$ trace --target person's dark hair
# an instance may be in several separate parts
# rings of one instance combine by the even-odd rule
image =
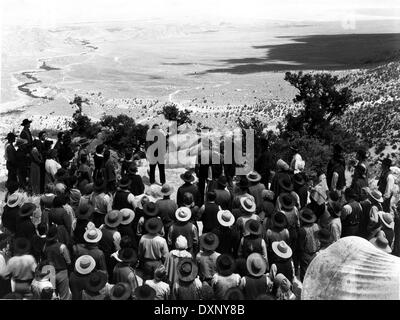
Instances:
[[[186,205],[190,205],[194,202],[194,198],[192,193],[186,192],[185,192],[183,196],[183,203]]]
[[[58,140],[61,140],[63,138],[64,132],[60,131],[62,132],[58,132],[57,137]]]
[[[43,288],[40,294],[40,300],[51,300],[54,292],[54,289],[49,287],[45,287],[47,288]]]
[[[356,195],[353,189],[351,188],[346,188],[344,192],[345,196],[345,197],[347,200],[351,199],[355,199]]]
[[[41,139],[45,133],[46,134],[48,133],[44,130],[43,130],[41,131],[40,131],[38,135],[39,139]]]
[[[129,236],[126,235],[121,238],[120,245],[121,249],[128,248],[132,248],[133,246],[132,240],[130,236]]]
[[[207,197],[208,201],[215,201],[216,199],[216,195],[215,191],[211,191],[207,192]]]
[[[247,275],[248,273],[247,269],[246,260],[245,258],[238,258],[237,260],[236,258],[235,271],[235,272],[239,274],[242,277]]]
[[[63,194],[56,196],[53,201],[53,207],[55,208],[59,208],[66,204],[67,202],[67,197]]]
[[[97,145],[96,148],[96,153],[100,154],[103,153],[104,149],[104,144],[99,144],[101,145]]]
[[[88,158],[86,154],[81,154],[80,157],[80,161],[82,164],[86,164],[88,160]]]

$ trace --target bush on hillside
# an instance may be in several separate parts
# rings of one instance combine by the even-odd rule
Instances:
[[[94,139],[101,130],[101,126],[100,123],[94,122],[92,122],[90,118],[87,116],[80,113],[75,113],[72,120],[69,125],[70,127],[70,132],[72,136],[78,136],[85,137],[89,139]]]
[[[171,121],[177,121],[177,123],[178,127],[185,123],[188,124],[192,124],[193,122],[191,118],[190,117],[190,113],[191,115],[192,111],[186,109],[184,110],[179,110],[179,109],[177,105],[173,103],[169,103],[164,105],[161,111],[158,112],[158,114],[162,114],[164,116],[166,120]]]

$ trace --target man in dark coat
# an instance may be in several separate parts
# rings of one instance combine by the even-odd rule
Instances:
[[[268,141],[264,139],[261,142],[261,151],[255,162],[254,170],[258,172],[261,176],[262,177],[261,182],[262,183],[268,188],[269,182],[270,184],[271,171],[273,167],[274,166],[272,153],[269,150]]]
[[[149,176],[150,182],[150,184],[154,184],[155,182],[155,174],[156,166],[158,166],[159,172],[160,181],[161,185],[165,184],[166,180],[165,175],[165,166],[164,162],[161,163],[159,162],[156,163],[148,165],[150,166]],[[157,130],[155,131],[161,132],[158,124],[154,124],[152,128],[152,130]],[[158,157],[158,150],[156,150],[154,156],[157,157]],[[158,138],[156,135],[154,142],[152,143],[156,143]]]
[[[346,186],[345,171],[345,160],[343,154],[343,148],[339,144],[335,144],[333,148],[333,154],[332,158],[329,162],[327,168],[327,182],[328,188],[332,191],[338,191],[341,193]]]
[[[135,196],[140,195],[144,193],[145,187],[142,179],[140,175],[137,174],[138,170],[136,165],[132,164],[128,169],[127,173],[127,177],[131,180],[130,188],[130,192]]]
[[[116,172],[111,158],[111,154],[109,150],[104,151],[104,162],[105,160],[104,169],[105,169],[104,174],[104,179],[106,183],[107,191],[110,192],[114,192],[116,187]]]
[[[5,151],[6,165],[6,167],[8,171],[8,175],[7,182],[13,181],[18,182],[17,173],[18,166],[16,148],[15,150],[14,144],[16,136],[13,132],[9,132],[11,133],[8,133],[6,139],[8,140]]]
[[[32,221],[31,222],[31,217],[35,210],[36,210],[36,206],[32,203],[25,203],[20,209],[18,221],[17,219],[16,236],[17,237],[25,238],[31,241],[33,237],[36,233],[36,229]]]
[[[170,199],[170,195],[173,193],[174,189],[171,185],[167,184],[163,185],[160,191],[163,196],[163,199],[161,199],[157,200],[156,205],[158,209],[159,215],[163,221],[164,229],[167,233],[169,228],[172,224],[175,219],[175,213],[178,208],[177,204],[172,200]]]
[[[214,191],[216,194],[216,198],[215,203],[219,205],[223,210],[231,210],[232,208],[232,202],[233,198],[231,193],[227,188],[228,184],[227,177],[223,176],[220,176],[217,181],[217,187]]]
[[[215,203],[216,197],[216,193],[213,191],[207,193],[207,200],[205,204],[200,208],[199,213],[199,220],[203,222],[203,233],[207,233],[212,231],[214,227],[218,224],[217,215],[220,210],[220,209],[219,205]]]
[[[25,118],[21,124],[22,127],[23,125],[23,129],[20,134],[20,138],[23,139],[27,140],[27,143],[29,147],[29,151],[30,151],[32,147],[33,139],[30,129],[30,126],[32,121]]]
[[[201,200],[201,196],[198,187],[192,183],[195,179],[191,171],[186,171],[185,173],[180,175],[181,178],[184,182],[184,184],[178,188],[177,193],[177,203],[178,207],[184,206],[184,194],[187,192],[192,194],[194,199],[195,205],[200,206]]]

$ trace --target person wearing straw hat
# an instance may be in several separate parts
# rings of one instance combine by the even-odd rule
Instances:
[[[255,220],[260,221],[260,217],[255,213],[256,211],[256,205],[253,199],[253,196],[252,198],[248,197],[242,197],[240,200],[241,207],[240,209],[241,215],[237,218],[236,223],[237,228],[239,231],[242,237],[245,232],[244,227],[247,221],[250,220]]]
[[[90,197],[90,201],[93,205],[94,209],[93,218],[93,222],[98,229],[104,223],[104,218],[106,214],[112,210],[112,200],[110,195],[106,193],[106,186],[104,180],[100,179],[96,179],[93,188],[93,192]]]
[[[135,213],[132,209],[124,208],[120,210],[121,218],[121,222],[117,229],[121,236],[121,238],[124,236],[129,236],[132,242],[133,247],[137,249],[138,245],[138,240],[136,236],[135,230],[133,228],[133,222],[135,218]]]
[[[188,251],[187,252],[188,246],[188,240],[183,236],[181,235],[177,237],[174,246],[174,248],[166,255],[164,264],[166,268],[167,272],[168,281],[171,285],[176,282],[178,278],[178,271],[177,267],[180,261],[185,258],[192,258],[192,254]]]
[[[163,227],[161,219],[157,217],[154,217],[147,220],[145,224],[145,228],[147,233],[140,238],[138,252],[139,259],[144,272],[144,276],[146,279],[152,279],[154,275],[154,270],[160,266],[164,262],[169,251],[166,240],[159,234]]]
[[[263,199],[261,207],[261,213],[260,211],[259,215],[261,222],[262,220],[267,229],[271,226],[271,219],[274,212],[276,211],[274,198],[275,198],[274,192],[270,190],[263,190],[262,193],[262,199]]]
[[[341,238],[342,228],[341,219],[340,219],[342,207],[341,206],[338,202],[328,202],[327,207],[327,209],[330,215],[330,219],[328,223],[328,230],[330,231],[332,238],[332,242],[336,242],[337,241]]]
[[[284,213],[277,211],[272,217],[272,226],[266,230],[266,243],[268,255],[268,260],[270,264],[274,262],[274,255],[272,249],[272,243],[278,241],[285,241],[286,243],[290,243],[290,236],[289,232],[287,228],[288,224],[287,219]]]
[[[121,178],[118,184],[118,188],[114,195],[112,206],[113,210],[120,210],[123,208],[134,209],[135,205],[135,198],[133,194],[130,192],[131,179],[130,181],[128,177],[125,177]]]
[[[167,271],[164,265],[160,265],[154,272],[154,278],[150,280],[146,280],[144,284],[149,286],[155,290],[155,295],[154,299],[157,300],[169,300],[170,294],[170,285],[166,282],[165,282],[167,278]]]
[[[318,238],[316,234],[320,229],[316,222],[317,218],[313,211],[307,208],[303,208],[300,212],[301,227],[300,227],[298,235],[298,250],[300,265],[300,281],[303,281],[304,276],[307,268],[315,256],[320,247],[320,243]]]
[[[216,252],[223,254],[229,254],[233,256],[233,257],[237,257],[238,248],[240,243],[240,235],[235,225],[235,218],[233,214],[228,210],[220,210],[217,215],[218,225],[214,228],[212,232],[217,235],[219,240],[219,244],[217,248],[216,247]]]
[[[111,285],[107,283],[107,276],[104,272],[98,271],[93,271],[85,280],[85,287],[82,293],[82,300],[103,300],[107,299],[110,295],[110,290]]]
[[[251,253],[256,252],[262,255],[266,262],[268,263],[268,259],[267,248],[266,243],[262,236],[263,236],[263,230],[262,226],[260,222],[256,220],[247,220],[245,227],[245,231],[244,235],[241,240],[238,251],[238,256],[246,259]]]
[[[69,279],[69,284],[72,296],[72,300],[82,300],[82,292],[85,288],[86,280],[92,271],[94,271],[96,267],[96,263],[92,256],[88,255],[82,255],[76,259],[74,271],[70,274]]]
[[[271,265],[270,274],[269,272],[270,278],[273,282],[277,274],[284,274],[286,278],[288,278],[290,282],[293,282],[295,275],[295,269],[294,264],[292,258],[292,250],[285,241],[277,241],[272,243],[272,250],[275,255],[274,261]],[[274,293],[276,290],[276,286],[275,288]]]
[[[169,184],[165,184],[161,187],[160,191],[163,197],[162,199],[157,200],[156,205],[158,211],[161,218],[162,219],[165,231],[168,232],[169,227],[170,227],[175,219],[175,213],[178,208],[176,202],[171,199],[170,198],[170,197],[174,191],[174,187]]]
[[[31,287],[34,301],[35,300],[40,300],[41,295],[42,291],[48,288],[52,289],[53,291],[53,298],[56,296],[54,290],[53,284],[50,280],[50,270],[44,270],[44,264],[39,264],[35,272],[35,277],[32,282]]]
[[[308,186],[306,174],[298,173],[293,176],[292,181],[293,179],[293,191],[298,195],[299,199],[300,208],[302,208],[306,206],[308,199]]]
[[[191,171],[186,171],[186,172],[180,175],[180,177],[184,182],[184,184],[179,187],[177,191],[177,195],[176,202],[178,206],[179,207],[183,206],[183,195],[187,192],[191,193],[193,196],[195,204],[199,206],[202,204],[201,195],[198,186],[192,183],[195,181],[195,177],[193,175]]]
[[[381,229],[385,234],[386,238],[389,242],[389,246],[392,247],[394,236],[394,221],[393,216],[389,213],[381,211],[379,211],[378,214],[381,225]]]
[[[18,192],[14,192],[13,194],[9,195],[6,204],[3,209],[3,212],[1,218],[1,222],[2,226],[8,230],[11,234],[15,234],[16,233],[18,217],[21,206],[24,204],[25,198],[23,194]]]
[[[93,257],[96,262],[96,269],[101,271],[107,272],[107,267],[105,257],[103,251],[99,249],[98,244],[102,236],[102,231],[94,226],[89,226],[83,236],[86,244],[76,244],[73,246],[74,252],[74,257],[75,259],[82,255],[89,255]]]
[[[272,288],[272,283],[266,273],[268,267],[266,261],[259,253],[253,253],[247,257],[246,264],[248,275],[241,278],[241,282],[240,286],[242,289],[246,300],[254,300],[260,295],[269,293]]]
[[[19,215],[17,219],[16,231],[15,236],[18,237],[22,237],[28,239],[30,242],[36,233],[36,229],[35,226],[32,221],[31,217],[37,208],[35,204],[29,202],[24,204],[20,207],[19,214]]]
[[[111,289],[110,294],[110,300],[132,300],[132,293],[133,295],[132,289],[128,283],[122,282],[118,282],[120,283],[116,283]]]
[[[337,191],[341,194],[343,190],[346,186],[345,171],[346,163],[343,154],[343,147],[336,143],[333,147],[333,154],[327,166],[327,171],[326,175],[328,188],[332,191]]]
[[[118,259],[119,257],[120,262],[118,262],[114,268],[112,276],[113,283],[124,282],[129,284],[132,290],[132,291],[143,284],[143,280],[142,277],[138,276],[136,270],[136,266],[138,261],[138,257],[136,251],[131,248],[125,248],[119,252]]]
[[[366,216],[367,223],[366,230],[365,234],[366,234],[365,238],[369,240],[370,239],[375,236],[376,231],[380,226],[378,211],[383,211],[382,205],[384,200],[383,199],[382,194],[379,190],[370,190],[368,198],[365,201],[359,202],[363,209],[362,214]]]
[[[147,232],[144,226],[148,219],[150,219],[154,217],[156,217],[161,220],[161,216],[160,218],[159,213],[158,207],[157,207],[155,202],[148,200],[150,201],[145,201],[145,202],[142,209],[143,215],[139,218],[137,226],[136,234],[138,238],[139,238]],[[160,235],[163,236],[165,235],[165,231],[163,226],[160,231]]]
[[[7,262],[6,268],[2,276],[3,278],[7,279],[11,278],[11,291],[17,293],[26,294],[31,292],[31,285],[37,265],[35,259],[30,253],[30,242],[25,238],[16,238],[14,242],[14,255]]]
[[[214,290],[215,296],[217,300],[222,300],[229,289],[233,287],[239,287],[241,279],[240,275],[234,272],[236,267],[235,260],[229,255],[225,254],[221,254],[217,259],[217,273],[215,273],[211,281],[211,285]]]
[[[183,235],[187,239],[188,243],[188,251],[192,253],[197,253],[199,240],[198,232],[197,228],[194,224],[190,222],[191,216],[191,210],[186,207],[181,207],[176,210],[175,214],[176,220],[171,226],[169,230],[167,240],[170,247],[174,244],[176,240],[179,235]]]
[[[71,294],[69,286],[69,282],[68,271],[70,268],[71,263],[71,259],[69,251],[66,245],[58,241],[57,226],[53,225],[49,229],[46,238],[46,243],[44,249],[44,254],[47,260],[50,264],[54,266],[56,273],[56,288],[55,288],[59,295],[61,300],[71,300]]]
[[[203,234],[200,238],[200,252],[196,256],[196,261],[199,267],[199,277],[202,282],[206,281],[210,284],[213,276],[216,272],[216,260],[221,254],[215,251],[219,244],[219,240],[217,235],[211,232]]]
[[[74,243],[85,243],[84,236],[85,232],[93,213],[93,206],[92,206],[87,202],[82,202],[78,207],[76,213],[76,223],[75,227],[73,231],[73,237]]]
[[[200,293],[202,284],[198,277],[198,268],[195,262],[190,258],[182,259],[177,267],[178,273],[178,281],[173,284],[172,289],[172,300],[200,300]]]
[[[296,296],[295,295],[292,291],[292,285],[290,281],[282,274],[279,274],[275,277],[274,282],[274,287],[276,287],[277,288],[276,293],[276,299],[279,300],[296,300]]]
[[[377,248],[387,253],[392,253],[392,250],[386,237],[384,232],[383,231],[379,231],[375,237],[370,240],[371,243]]]
[[[110,278],[112,274],[112,269],[110,261],[112,253],[120,249],[121,235],[117,229],[120,224],[122,220],[122,216],[119,210],[112,210],[106,214],[104,220],[105,224],[100,227],[102,233],[102,237],[99,242],[99,248],[103,251],[106,261],[107,268]]]
[[[248,189],[249,187],[249,182],[246,176],[241,176],[238,182],[236,182],[233,188],[232,212],[236,217],[240,216],[241,212],[241,200],[244,198],[250,198],[254,203],[255,201],[254,197],[250,194]]]
[[[260,174],[259,173],[255,171],[251,171],[246,175],[247,179],[249,182],[249,186],[248,191],[249,189],[249,194],[253,196],[255,200],[257,210],[256,211],[258,214],[261,210],[261,206],[263,201],[262,195],[262,191],[266,189],[265,185],[260,182],[262,178]]]
[[[30,128],[32,121],[33,120],[25,119],[24,119],[21,124],[22,127],[23,125],[23,128],[20,134],[20,138],[23,139],[27,140],[29,146],[30,145],[31,147],[33,140],[33,138],[31,133]]]

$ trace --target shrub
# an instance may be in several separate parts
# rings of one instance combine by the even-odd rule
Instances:
[[[162,110],[157,113],[160,114],[164,115],[165,119],[171,121],[177,121],[177,125],[179,126],[186,123],[188,124],[192,124],[193,122],[191,118],[190,117],[190,113],[191,115],[192,111],[186,109],[184,110],[179,110],[179,109],[176,104],[172,103],[168,104],[165,104],[162,109]]]

